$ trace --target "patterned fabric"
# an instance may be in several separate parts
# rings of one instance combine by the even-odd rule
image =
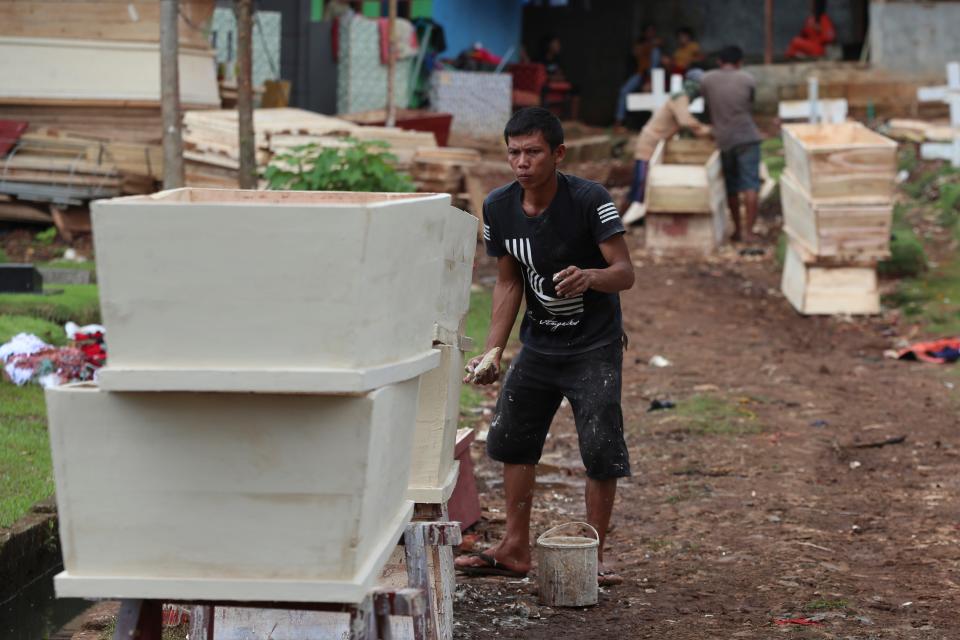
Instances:
[[[511,101],[513,78],[509,73],[494,73],[445,70],[434,72],[431,103],[436,111],[453,114],[452,131],[464,135],[481,138],[501,137],[505,125],[511,114]]]
[[[342,114],[386,108],[387,98],[387,66],[380,62],[380,31],[378,21],[357,15],[339,21],[337,111]],[[397,106],[406,108],[409,82],[414,62],[414,58],[407,58],[396,62],[394,94]]]

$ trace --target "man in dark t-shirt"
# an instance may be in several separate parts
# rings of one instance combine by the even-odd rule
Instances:
[[[506,375],[488,435],[487,450],[491,458],[503,462],[507,520],[504,540],[485,552],[457,558],[456,566],[462,573],[525,576],[531,565],[529,527],[536,468],[553,417],[563,398],[569,399],[575,418],[581,454],[588,475],[586,495],[587,520],[599,533],[600,584],[616,584],[620,579],[603,567],[603,545],[613,508],[617,479],[631,475],[620,407],[622,355],[625,345],[618,292],[633,286],[634,274],[619,214],[608,192],[599,184],[556,171],[565,154],[561,121],[543,108],[518,110],[504,128],[509,160],[517,180],[490,193],[483,206],[484,239],[488,255],[497,258],[498,274],[493,296],[493,313],[485,351],[504,348],[525,297],[526,305],[519,334],[523,346]],[[469,378],[479,384],[491,384],[499,375],[499,355],[490,371],[473,376],[482,355],[468,363]]]

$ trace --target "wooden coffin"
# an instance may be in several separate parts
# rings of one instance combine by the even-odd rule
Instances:
[[[59,597],[338,602],[356,602],[363,598],[382,570],[412,514],[413,504],[406,499],[419,381],[414,379],[358,396],[174,393],[108,393],[89,383],[48,389],[46,394],[64,569],[54,582]]]
[[[859,258],[882,259],[888,257],[893,208],[891,203],[859,203],[854,199],[848,202],[812,199],[802,188],[789,169],[782,174],[780,181],[780,191],[785,231],[807,251],[817,256],[855,259]]]
[[[707,141],[674,139],[660,143],[650,161],[646,185],[645,200],[647,207],[647,247],[660,250],[683,249],[711,251],[723,241],[726,232],[727,212],[726,195],[719,152]],[[683,221],[686,216],[692,220]]]
[[[874,132],[858,122],[845,122],[837,124],[790,124],[782,127],[786,166],[802,189],[814,199],[856,199],[861,202],[887,203],[893,198],[897,143]]]
[[[439,364],[439,353],[432,349],[440,308],[464,306],[462,291],[443,303],[438,300],[448,256],[445,230],[448,219],[475,221],[449,205],[450,195],[293,192],[181,189],[151,195],[98,201],[93,204],[93,221],[103,322],[111,331],[111,359],[98,378],[104,389],[115,391],[225,391],[281,393],[357,393],[419,375]],[[466,287],[463,272],[452,279]]]
[[[848,265],[820,261],[793,241],[788,243],[781,285],[782,292],[798,312],[807,315],[855,314],[862,315],[880,313],[880,302],[875,265],[869,263]]]
[[[454,457],[454,450],[458,429],[460,392],[463,375],[464,353],[456,346],[437,346],[441,353],[440,366],[422,375],[418,406],[416,434],[413,444],[412,464],[408,494],[409,499],[419,503],[446,503],[456,485],[459,466]]]

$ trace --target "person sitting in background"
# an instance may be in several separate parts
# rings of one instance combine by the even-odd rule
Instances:
[[[826,0],[813,0],[813,13],[807,17],[803,28],[800,34],[792,40],[785,54],[787,58],[799,58],[803,57],[818,58],[824,56],[826,52],[826,45],[835,41],[836,35],[834,26],[826,11]]]
[[[671,73],[682,74],[686,72],[693,64],[702,60],[703,56],[699,43],[695,39],[693,30],[688,27],[682,27],[676,31],[677,46],[671,57]]]
[[[622,130],[626,115],[626,102],[628,94],[645,89],[649,89],[650,72],[661,65],[662,49],[662,43],[656,32],[655,26],[647,25],[644,29],[642,38],[636,41],[632,48],[632,61],[634,65],[634,72],[621,87],[615,113],[615,129]]]
[[[645,215],[645,186],[648,164],[659,142],[670,138],[682,129],[688,130],[698,137],[705,137],[710,135],[711,128],[697,120],[689,110],[690,104],[699,94],[703,71],[699,69],[692,69],[687,72],[682,91],[672,95],[670,99],[653,114],[636,139],[635,152],[634,177],[629,196],[630,204],[623,217],[624,224],[630,224],[639,220]]]
[[[560,37],[550,33],[542,39],[539,55],[535,61],[544,65],[547,73],[547,92],[554,91],[569,94],[569,117],[574,120],[578,118],[579,100],[579,93],[576,86],[568,80],[560,64],[562,48]]]

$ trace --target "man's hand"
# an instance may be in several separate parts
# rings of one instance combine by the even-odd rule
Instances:
[[[570,266],[554,274],[553,279],[558,296],[562,298],[568,298],[580,295],[590,288],[592,283],[591,272],[583,270],[575,266]]]
[[[502,350],[498,347],[494,347],[485,354],[473,358],[466,364],[465,369],[467,373],[463,380],[464,384],[472,382],[478,385],[490,385],[498,379],[500,371],[500,363]]]

